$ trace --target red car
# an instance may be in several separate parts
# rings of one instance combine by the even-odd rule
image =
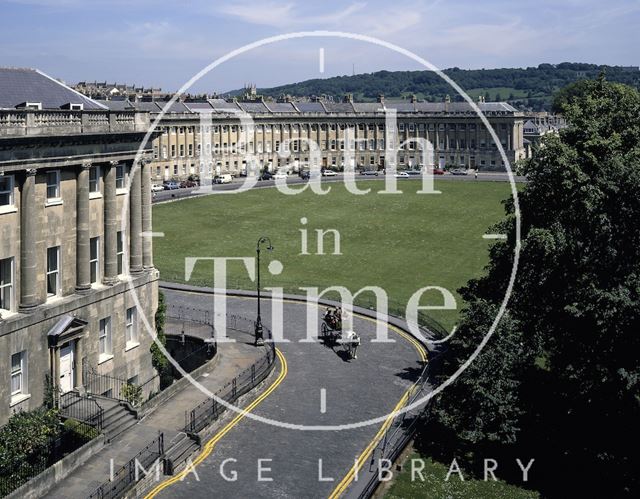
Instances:
[[[433,173],[435,175],[444,175],[445,173],[445,171],[443,169],[439,168],[434,168]]]

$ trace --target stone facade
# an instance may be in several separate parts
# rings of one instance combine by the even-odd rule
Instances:
[[[205,102],[178,102],[167,106],[162,102],[135,102],[127,105],[150,111],[153,119],[165,109],[156,129],[163,133],[153,141],[152,181],[182,180],[199,172],[204,153],[212,159],[202,166],[215,174],[238,174],[247,168],[246,153],[253,154],[260,169],[286,168],[290,172],[309,167],[311,158],[309,140],[318,145],[320,166],[339,170],[344,167],[345,148],[350,146],[356,169],[382,169],[390,160],[385,141],[391,131],[386,129],[385,111],[393,110],[397,115],[396,138],[398,144],[404,144],[397,151],[396,164],[398,169],[422,167],[420,150],[409,140],[419,138],[429,140],[434,148],[434,166],[488,170],[504,170],[503,160],[486,127],[469,104],[456,102],[430,103],[413,101],[366,103],[357,103],[347,99],[343,102],[267,102],[260,100],[245,102],[210,99]],[[508,104],[479,102],[478,105],[498,136],[512,165],[527,154],[523,138],[524,115]],[[206,138],[200,135],[200,113],[211,115],[211,127],[205,130]],[[241,122],[241,116],[249,117],[253,123],[250,128]],[[101,101],[103,105],[122,107],[122,102]],[[349,130],[350,141],[345,140]]]
[[[145,396],[158,389],[150,353],[151,339],[142,322],[143,314],[153,327],[158,295],[158,274],[152,263],[151,238],[141,232],[151,232],[150,164],[144,160],[134,163],[140,144],[149,125],[148,115],[139,112],[36,110],[0,110],[0,425],[5,423],[13,411],[33,409],[43,404],[47,374],[60,391],[92,389],[83,383],[83,368],[93,367],[97,372],[143,384]],[[138,307],[129,286],[134,289],[139,302]]]

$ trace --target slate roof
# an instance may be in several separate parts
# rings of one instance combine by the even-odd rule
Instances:
[[[77,92],[69,87],[38,70],[26,68],[6,68],[0,67],[0,109],[13,109],[27,102],[36,103],[41,103],[43,109],[60,109],[69,104],[83,104],[83,109],[107,109],[103,105]]]

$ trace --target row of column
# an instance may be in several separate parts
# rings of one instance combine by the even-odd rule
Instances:
[[[151,177],[149,162],[142,160],[137,167],[132,167],[130,171],[129,211],[129,272],[135,275],[153,267],[152,252]],[[104,259],[103,282],[109,285],[115,284],[118,280],[118,265],[117,261],[118,245],[117,235],[119,226],[116,196],[116,171],[118,162],[110,162],[105,166],[104,183]],[[91,288],[90,275],[90,239],[89,170],[92,165],[83,165],[79,170],[77,182],[77,271],[76,290],[81,293]]]
[[[36,194],[36,169],[27,169],[25,174],[21,192],[20,215],[20,235],[21,239],[20,266],[20,310],[27,312],[40,304],[42,293],[38,292],[38,274],[39,266],[37,249],[45,240],[45,229],[43,225],[43,208],[38,201]],[[150,166],[147,161],[141,161],[138,167],[131,168],[131,177],[129,201],[129,270],[131,274],[138,274],[153,267],[152,252],[151,175]],[[91,164],[86,162],[77,171],[76,186],[76,292],[87,292],[91,287],[90,248],[90,230],[91,218],[89,181]],[[104,220],[104,230],[102,235],[103,275],[103,283],[113,285],[118,281],[118,239],[117,235],[119,227],[116,194],[116,175],[117,161],[100,165],[104,170],[104,191],[103,198]]]

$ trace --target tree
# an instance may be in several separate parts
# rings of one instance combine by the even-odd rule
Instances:
[[[522,247],[518,274],[505,319],[475,363],[441,397],[435,409],[436,422],[458,435],[458,447],[482,449],[498,440],[507,443],[537,442],[539,454],[546,460],[544,486],[550,495],[575,494],[584,486],[583,494],[608,497],[632,494],[638,483],[634,430],[640,417],[640,368],[637,358],[640,335],[640,182],[640,95],[636,89],[608,82],[602,76],[597,80],[588,80],[571,89],[561,108],[570,125],[557,136],[547,136],[524,168],[529,181],[519,196],[522,219]],[[461,292],[467,304],[457,336],[445,357],[443,377],[451,373],[468,354],[487,327],[487,315],[501,302],[512,266],[515,228],[513,199],[507,203],[507,217],[499,228],[509,238],[492,246],[486,276],[470,281]],[[542,378],[548,381],[541,386],[530,381]],[[536,423],[532,424],[532,412],[536,412]]]

